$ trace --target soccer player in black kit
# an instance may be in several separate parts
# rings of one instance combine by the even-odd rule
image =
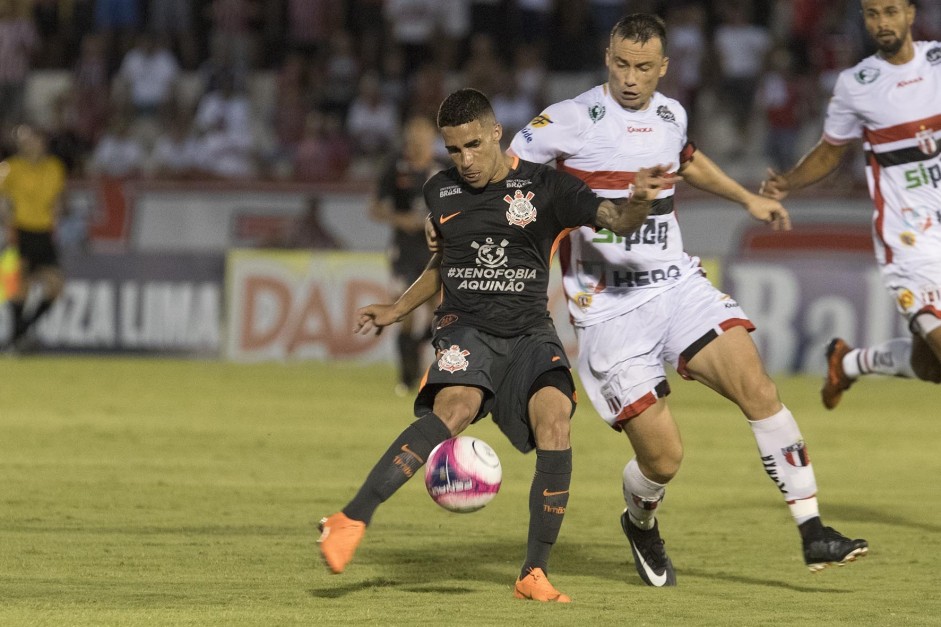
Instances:
[[[393,293],[403,291],[422,274],[431,256],[425,242],[424,223],[427,212],[422,193],[424,183],[439,170],[442,164],[436,160],[434,154],[437,132],[433,122],[426,117],[415,116],[404,125],[402,150],[391,159],[380,175],[375,196],[370,204],[370,214],[373,219],[387,223],[392,227],[392,239],[389,252],[391,265]],[[416,314],[410,314],[400,321],[396,345],[398,354],[399,380],[395,387],[396,395],[405,396],[418,384],[421,375],[420,352],[423,344],[430,336],[417,333],[417,327],[429,328],[428,324],[422,325]],[[430,315],[424,318],[426,324]]]
[[[489,413],[506,436],[522,453],[536,449],[536,469],[529,497],[530,519],[526,557],[513,591],[516,598],[561,602],[571,601],[546,579],[549,553],[558,536],[568,499],[572,467],[570,420],[575,404],[570,367],[547,310],[550,261],[555,245],[571,229],[586,224],[628,236],[647,218],[650,201],[667,182],[665,164],[639,171],[631,199],[602,199],[576,178],[546,166],[506,156],[500,148],[501,128],[485,95],[470,88],[451,93],[439,107],[437,123],[454,166],[430,178],[423,190],[441,249],[433,255],[425,272],[394,304],[361,307],[356,331],[364,333],[392,324],[443,288],[443,300],[437,309],[433,341],[436,357],[415,402],[416,419],[392,444],[375,465],[357,494],[341,511],[322,520],[319,548],[328,566],[335,574],[345,570],[377,508],[421,468],[433,448]]]

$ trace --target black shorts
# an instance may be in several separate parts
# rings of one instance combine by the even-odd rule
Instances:
[[[571,380],[570,365],[560,341],[553,327],[547,325],[521,336],[510,338],[498,337],[470,327],[450,326],[437,330],[433,339],[437,360],[430,367],[414,405],[416,416],[421,416],[432,410],[435,396],[440,389],[452,385],[473,386],[483,389],[484,397],[475,422],[492,412],[492,419],[515,447],[525,453],[535,448],[535,439],[528,418],[528,403],[531,388],[538,377],[545,372],[560,369]]]
[[[51,232],[36,232],[17,229],[18,245],[19,254],[22,260],[22,272],[31,272],[43,266],[52,267],[59,267],[59,262],[57,250]]]

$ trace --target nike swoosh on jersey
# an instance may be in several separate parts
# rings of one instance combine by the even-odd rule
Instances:
[[[447,222],[455,217],[463,211],[459,211],[454,213],[447,216],[441,216],[439,219],[439,224],[443,224]]]
[[[631,546],[635,557],[639,562],[644,570],[653,586],[658,587],[663,587],[667,580],[667,573],[666,568],[661,575],[656,574],[646,562],[640,552],[635,549],[632,542]]]

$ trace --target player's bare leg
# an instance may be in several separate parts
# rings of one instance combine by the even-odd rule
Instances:
[[[766,472],[784,496],[802,537],[805,563],[813,573],[832,564],[842,565],[866,554],[869,547],[865,540],[847,538],[821,522],[816,496],[817,489],[815,477],[805,443],[793,415],[780,401],[775,384],[766,373],[754,343],[744,328],[735,327],[717,337],[692,358],[686,366],[690,375],[737,404],[748,419]]]

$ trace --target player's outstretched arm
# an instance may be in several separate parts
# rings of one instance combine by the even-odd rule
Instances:
[[[691,160],[683,164],[681,171],[685,180],[697,188],[737,203],[746,209],[752,217],[771,225],[774,230],[790,230],[791,226],[789,213],[779,200],[758,195],[749,191],[729,176],[713,161],[698,149]]]
[[[778,200],[783,200],[790,191],[803,188],[819,181],[834,171],[842,159],[848,148],[848,144],[836,145],[821,139],[816,146],[803,157],[799,161],[792,169],[785,173],[779,173],[771,169],[768,170],[768,178],[762,182],[759,193],[764,196]]]
[[[678,179],[676,175],[669,173],[670,165],[661,165],[650,168],[645,168],[638,171],[635,177],[633,192],[629,198],[617,199],[604,199],[599,205],[596,218],[596,226],[607,229],[621,236],[628,236],[642,225],[648,216],[652,201],[661,190]]]
[[[434,297],[441,290],[441,281],[439,270],[441,263],[441,253],[436,253],[432,257],[422,274],[393,304],[373,304],[362,307],[356,311],[357,319],[353,332],[365,335],[371,332],[379,334],[383,328],[398,322],[429,299]]]

